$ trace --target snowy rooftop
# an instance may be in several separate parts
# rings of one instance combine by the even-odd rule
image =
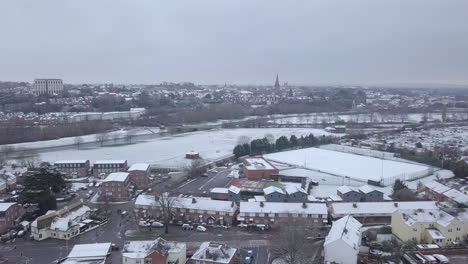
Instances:
[[[451,189],[450,188],[450,187],[444,185],[440,183],[435,181],[430,181],[432,182],[425,183],[424,186],[429,189],[437,193],[443,193]]]
[[[355,190],[348,186],[341,186],[337,188],[337,191],[343,194],[353,191],[355,191]]]
[[[116,181],[120,182],[124,182],[128,177],[129,173],[123,172],[115,172],[110,174],[102,181],[105,182]]]
[[[50,229],[53,230],[67,231],[73,224],[77,224],[77,222],[73,222],[76,218],[80,218],[89,211],[92,210],[87,206],[83,205],[77,209],[72,211],[61,217],[59,217],[55,218],[53,222],[51,224]],[[69,223],[73,223],[70,226]]]
[[[249,170],[271,170],[275,169],[271,164],[264,159],[262,158],[246,158],[245,160],[248,164],[243,165]]]
[[[217,193],[228,194],[228,189],[226,188],[213,188],[209,191],[212,193]]]
[[[167,241],[159,237],[155,240],[139,241],[127,241],[124,246],[122,254],[123,256],[128,258],[139,259],[144,258],[151,254],[152,251],[157,251],[163,256],[168,254],[172,252],[177,253],[186,248],[186,243]]]
[[[265,195],[269,195],[269,194],[277,192],[277,193],[286,194],[282,189],[274,186],[270,186],[268,187],[263,189]]]
[[[241,189],[233,185],[231,185],[228,190],[231,192],[236,193],[234,194],[239,194],[241,190]]]
[[[375,215],[386,215],[390,216],[394,211],[401,209],[403,210],[408,209],[422,209],[426,210],[433,209],[438,209],[436,203],[432,201],[416,201],[414,202],[354,202],[339,202],[331,204],[331,209],[332,215],[337,216],[351,215],[356,216],[372,214]]]
[[[203,242],[198,249],[191,258],[192,260],[196,260],[197,262],[202,261],[206,261],[212,263],[230,263],[232,258],[234,257],[237,250],[236,248],[227,247],[223,244],[218,243],[214,242]]]
[[[92,244],[78,244],[74,246],[68,256],[68,258],[81,258],[100,257],[106,257],[110,249],[111,245],[111,243],[94,243]]]
[[[451,221],[455,219],[454,217],[447,213],[439,209],[424,210],[422,209],[414,209],[412,210],[400,210],[398,211],[401,216],[404,220],[407,225],[411,226],[415,224],[426,223],[436,223],[445,227],[449,225]]]
[[[445,236],[442,235],[439,230],[432,228],[431,229],[427,229],[428,232],[432,239],[445,239]]]
[[[89,160],[58,160],[57,162],[56,160],[54,164],[68,164],[70,163],[77,164],[85,163]]]
[[[367,156],[341,152],[318,148],[306,148],[269,154],[263,156],[266,160],[290,165],[296,167],[315,170],[319,172],[340,176],[347,176],[352,179],[369,180],[379,181],[383,178],[391,178],[405,174],[421,173],[428,169],[427,166],[385,159],[371,157]]]
[[[285,190],[287,194],[291,194],[299,192],[307,194],[307,192],[302,188],[301,187],[288,185],[289,186],[286,186]]]
[[[332,227],[328,235],[325,240],[324,246],[328,246],[327,245],[338,240],[342,240],[343,241],[356,251],[358,251],[360,246],[361,234],[361,230],[362,224],[351,216],[348,215],[338,220],[333,222]]]
[[[130,166],[131,167],[127,170],[130,171],[147,171],[150,166],[148,163],[137,163]]]
[[[234,213],[236,209],[234,203],[230,201],[212,200],[208,198],[196,197],[192,198],[178,197],[173,197],[174,200],[173,205],[174,208],[189,209],[197,210],[216,211],[226,212],[230,213]],[[155,206],[159,208],[159,203],[156,202]]]
[[[364,185],[365,186],[361,186],[359,189],[359,191],[365,194],[370,193],[376,190],[374,189],[368,185]]]
[[[0,203],[0,212],[3,212],[7,210],[16,203]]]
[[[325,215],[328,213],[326,203],[300,203],[278,202],[240,202],[240,213],[281,213],[304,214],[320,214]]]
[[[135,206],[155,206],[159,203],[155,200],[155,196],[153,195],[140,194],[136,199],[135,204]]]
[[[450,199],[454,201],[459,204],[463,204],[468,205],[468,195],[465,194],[459,191],[454,189],[451,189],[443,193],[446,196]]]
[[[126,160],[98,160],[93,163],[95,164],[122,164],[126,162]]]

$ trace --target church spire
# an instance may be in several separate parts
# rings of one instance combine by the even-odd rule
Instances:
[[[280,88],[279,79],[279,78],[277,73],[274,87],[276,88]]]

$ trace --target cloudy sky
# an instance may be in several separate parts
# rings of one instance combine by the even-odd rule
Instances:
[[[1,0],[0,8],[0,80],[14,80],[31,81],[38,77],[60,78],[69,83],[111,82],[118,83],[158,83],[164,81],[206,83],[271,84],[277,72],[283,81],[295,84],[350,84],[439,83],[468,84],[468,0],[341,0],[290,0],[170,0],[166,1],[142,0],[79,0]]]

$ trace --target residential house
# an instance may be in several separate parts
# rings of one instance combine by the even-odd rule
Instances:
[[[279,174],[279,170],[272,165],[271,163],[264,159],[260,157],[248,157],[250,158],[245,158],[243,162],[243,170],[244,176],[251,180],[266,179],[271,179],[271,175]]]
[[[17,176],[14,174],[10,172],[2,172],[4,173],[0,173],[0,194],[3,193],[9,192],[15,189],[17,181]]]
[[[101,188],[101,193],[99,199],[105,201],[125,201],[130,199],[131,197],[129,189],[130,183],[129,173],[125,172],[115,172],[110,174],[102,181]]]
[[[111,173],[116,172],[126,172],[128,168],[127,160],[102,160],[94,162],[93,167],[93,176],[95,177],[104,178]]]
[[[285,191],[280,188],[274,186],[270,186],[268,187],[263,189],[265,198],[267,202],[285,202],[287,199],[287,195]]]
[[[177,223],[188,223],[214,225],[230,225],[234,224],[235,218],[238,208],[237,204],[231,201],[213,200],[208,198],[196,197],[168,197],[170,198],[163,198],[168,200],[174,210],[173,221]],[[162,216],[161,204],[157,201],[154,196],[148,195],[139,195],[135,202],[135,213],[139,218],[144,219],[150,218],[155,219],[160,219]]]
[[[440,183],[435,181],[430,181],[432,182],[425,183],[422,189],[426,197],[432,200],[440,202],[444,202],[448,199],[443,193],[451,189],[451,188]]]
[[[236,248],[229,247],[224,244],[216,242],[203,242],[198,249],[191,258],[188,263],[193,264],[234,264],[239,263],[236,256],[237,250]]]
[[[307,202],[308,200],[308,193],[302,188],[295,186],[287,186],[285,189],[285,191],[287,195],[287,202]]]
[[[149,178],[151,173],[151,169],[149,164],[145,163],[136,163],[138,164],[133,164],[128,170],[130,178],[130,182],[134,185],[135,185],[137,189],[147,188],[149,186],[150,180]]]
[[[129,241],[125,242],[122,252],[122,263],[125,264],[180,264],[186,263],[186,243],[167,241],[160,237],[155,240],[141,241]]]
[[[361,199],[361,201],[366,202],[380,202],[384,201],[384,196],[383,192],[376,190],[368,185],[363,185],[365,186],[362,186],[358,189],[361,194],[362,194]]]
[[[341,186],[337,188],[337,194],[343,201],[348,202],[359,202],[362,200],[363,194],[358,190],[356,190],[348,186]]]
[[[291,218],[302,218],[308,222],[319,225],[326,225],[328,221],[327,219],[328,213],[327,207],[325,203],[305,203],[269,202],[255,202],[240,202],[239,214],[237,218],[238,221],[244,224],[255,225],[261,227],[265,225],[272,225],[282,220],[287,220]]]
[[[228,188],[228,200],[231,201],[240,201],[241,197],[240,190],[241,192],[241,189],[233,185]]]
[[[19,217],[20,217],[20,213],[19,211],[20,209],[17,203],[0,203],[0,234],[4,233],[5,232],[16,225]]]
[[[332,202],[330,205],[330,215],[333,220],[341,218],[348,215],[351,215],[361,223],[374,224],[390,224],[392,213],[400,209],[439,209],[434,201],[426,201],[392,202],[388,202]]]
[[[325,240],[324,247],[324,263],[356,264],[358,263],[358,255],[361,243],[361,230],[362,224],[351,216],[346,216],[333,222],[332,227]]]
[[[52,238],[68,240],[80,234],[84,231],[81,227],[84,226],[83,220],[87,219],[91,210],[87,205],[83,205],[83,201],[80,201],[57,211],[50,211],[36,219],[31,225],[31,234],[35,240],[43,240],[48,238]]]
[[[451,214],[440,209],[412,209],[408,210],[397,210],[392,215],[391,224],[393,234],[403,241],[412,240],[417,243],[432,244],[436,244],[442,247],[456,245],[465,240],[468,234],[468,212],[454,212]]]
[[[67,177],[75,178],[80,177],[87,177],[91,171],[90,162],[89,160],[59,160],[54,163],[54,165],[56,169]]]

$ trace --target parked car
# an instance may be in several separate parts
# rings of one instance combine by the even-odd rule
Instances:
[[[92,182],[88,184],[88,187],[94,187],[94,182]]]
[[[164,227],[164,224],[159,222],[155,222],[151,223],[152,228],[153,227],[156,227],[161,228],[159,227]]]
[[[92,196],[90,194],[86,194],[85,197],[87,199],[88,199]]]
[[[140,227],[147,227],[149,223],[145,222],[147,221],[140,220],[138,224]]]
[[[248,257],[245,257],[244,262],[242,263],[247,264],[251,264],[252,262],[252,258]]]
[[[183,230],[193,230],[194,228],[192,225],[188,224],[183,224],[182,227]]]
[[[202,175],[201,173],[201,177],[208,177],[208,174],[207,173],[203,173]]]
[[[197,226],[196,230],[197,228],[197,231],[202,232],[206,232],[207,229],[203,226]]]
[[[114,251],[118,251],[119,250],[119,246],[118,246],[115,244],[111,244],[111,250]]]

